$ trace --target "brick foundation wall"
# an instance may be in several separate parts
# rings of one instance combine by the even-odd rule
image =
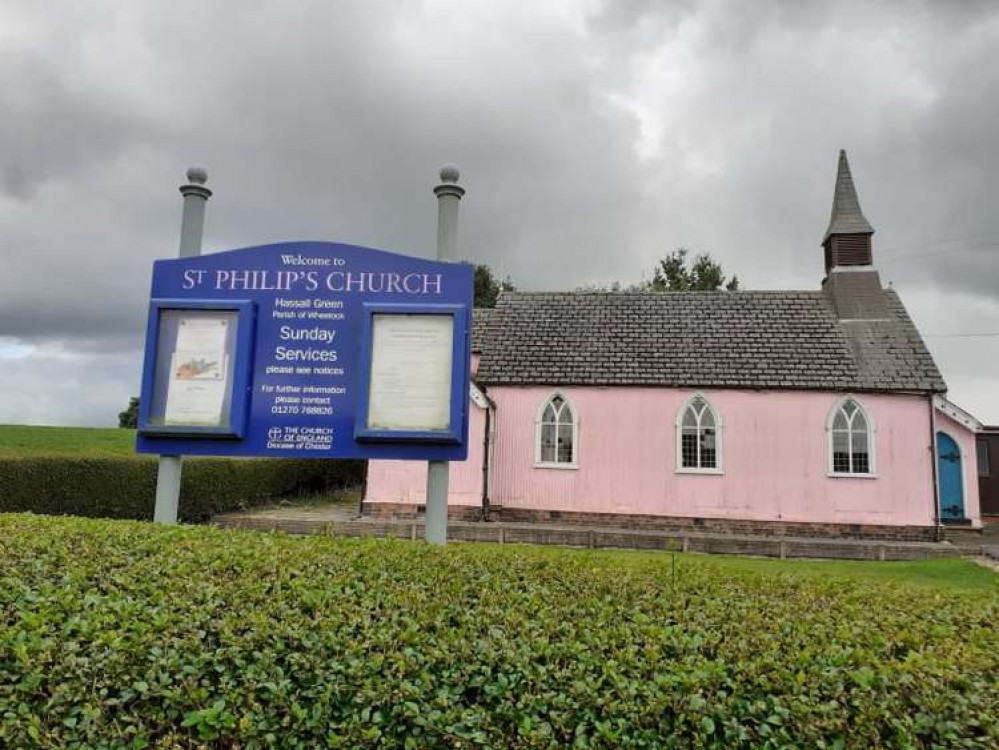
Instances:
[[[632,529],[651,529],[669,531],[689,531],[706,533],[769,536],[819,537],[923,541],[935,541],[935,527],[898,526],[747,520],[622,514],[544,511],[503,507],[501,521],[611,526]]]
[[[375,519],[413,519],[418,517],[422,518],[425,513],[425,505],[419,504],[372,502],[364,501],[361,505],[361,514]],[[448,509],[448,518],[454,520],[477,521],[483,520],[482,508],[476,506],[450,505]],[[491,516],[493,520],[502,520],[495,513]]]
[[[769,521],[660,516],[650,515],[548,511],[493,506],[490,513],[490,520],[517,523],[555,524],[657,531],[696,532],[709,534],[870,539],[892,541],[936,541],[936,527]],[[362,503],[362,513],[375,518],[394,519],[409,519],[424,515],[425,506],[399,503],[366,503]],[[450,506],[448,514],[452,520],[482,520],[482,509],[474,506]]]

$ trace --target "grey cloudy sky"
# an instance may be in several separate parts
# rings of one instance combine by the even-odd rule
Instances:
[[[714,0],[593,2],[138,2],[44,3],[3,0],[0,17],[0,422],[108,425],[138,387],[141,339],[152,260],[176,254],[182,175],[189,164],[204,164],[211,174],[205,251],[296,239],[337,240],[431,257],[437,211],[431,191],[439,164],[453,160],[463,172],[462,250],[527,289],[570,289],[589,282],[638,280],[661,255],[680,245],[711,253],[748,288],[818,288],[822,275],[821,239],[829,217],[837,150],[847,148],[865,213],[875,227],[875,263],[904,299],[942,369],[955,401],[988,422],[999,423],[999,337],[956,338],[936,334],[999,333],[999,184],[999,5],[988,2],[745,2]]]

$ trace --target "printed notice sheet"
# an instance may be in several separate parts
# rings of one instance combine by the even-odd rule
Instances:
[[[183,317],[178,320],[176,345],[171,360],[164,423],[170,425],[220,426],[226,393],[228,362],[226,351],[227,334],[231,319],[214,317]]]
[[[450,426],[450,403],[454,318],[449,315],[377,314],[373,315],[372,354],[367,425],[371,429],[426,431],[448,430]]]

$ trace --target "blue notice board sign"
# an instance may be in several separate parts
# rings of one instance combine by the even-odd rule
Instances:
[[[319,242],[297,242],[268,245],[155,263],[147,329],[137,448],[142,453],[309,458],[367,458],[429,460],[463,460],[467,457],[471,310],[473,293],[473,269],[470,265],[437,262],[350,245]]]

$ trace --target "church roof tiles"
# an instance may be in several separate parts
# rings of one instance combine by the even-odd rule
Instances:
[[[477,377],[484,384],[608,385],[730,388],[851,390],[890,392],[940,392],[947,389],[935,363],[894,290],[883,290],[888,317],[841,320],[829,295],[821,291],[760,291],[649,293],[505,293],[487,317],[477,315],[475,340],[482,354]]]

